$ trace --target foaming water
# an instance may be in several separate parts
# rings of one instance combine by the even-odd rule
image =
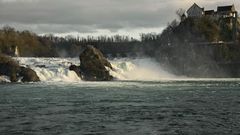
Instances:
[[[131,80],[150,81],[176,79],[177,77],[167,72],[162,69],[160,64],[157,63],[157,62],[150,58],[144,58],[140,59],[117,59],[110,61],[114,69],[112,72],[110,69],[110,74],[118,80]],[[79,65],[80,61],[76,58],[24,58],[18,57],[16,58],[15,58],[20,64],[24,66],[28,66],[34,70],[40,78],[41,81],[46,82],[79,82],[82,80],[74,73],[76,72],[71,71],[68,69],[71,64],[74,64]]]
[[[21,65],[30,67],[31,68],[36,72],[39,77],[41,81],[46,82],[78,82],[82,80],[77,76],[75,72],[69,70],[69,66],[72,64],[76,64],[80,63],[76,60],[78,59],[70,58],[23,58],[19,57],[15,59],[21,64]]]
[[[239,78],[191,78],[176,76],[164,70],[159,63],[150,58],[143,58],[139,59],[115,59],[110,61],[115,71],[110,71],[110,74],[115,77],[117,81],[159,81],[163,82],[174,81],[239,81]],[[69,65],[74,64],[79,65],[80,62],[78,58],[25,58],[17,57],[16,60],[23,66],[27,66],[33,69],[37,74],[42,82],[49,83],[81,83],[79,82],[85,83],[77,76],[75,72],[69,70]],[[0,81],[9,82],[9,78],[3,76],[0,77]]]
[[[121,80],[140,80],[145,81],[168,80],[172,79],[177,78],[176,76],[168,72],[161,68],[161,65],[152,59],[150,58],[144,58],[140,59],[116,59],[110,63],[114,64],[113,65],[113,69],[114,67],[115,71],[110,73],[112,74],[112,75]]]

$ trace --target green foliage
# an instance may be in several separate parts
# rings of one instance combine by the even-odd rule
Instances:
[[[35,34],[28,31],[23,31],[21,32],[17,31],[13,28],[6,26],[0,30],[0,52],[9,55],[14,55],[15,49],[15,47],[18,47],[20,55],[21,56],[54,56],[55,54],[52,47],[48,44],[44,44],[43,42],[40,42],[39,37]]]
[[[1,65],[3,63],[12,63],[13,65],[17,65],[19,64],[10,57],[2,54],[0,54],[0,61]]]
[[[197,29],[200,33],[204,35],[204,37],[207,41],[214,42],[219,41],[220,37],[220,28],[217,21],[215,21],[209,17],[205,16],[203,17],[202,17],[197,20],[196,21],[196,25]]]
[[[169,36],[177,38],[177,41],[180,42],[186,42],[184,41],[193,42],[214,42],[219,40],[220,38],[220,28],[217,22],[212,19],[208,17],[203,17],[199,18],[188,18],[183,21],[177,26],[173,29],[173,34]]]
[[[227,18],[219,20],[219,24],[221,29],[220,34],[222,41],[232,41],[233,37],[232,36],[232,29],[230,23],[231,22],[229,18]]]

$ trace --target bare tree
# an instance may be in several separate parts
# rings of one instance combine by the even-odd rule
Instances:
[[[182,20],[182,17],[185,16],[185,12],[187,11],[183,10],[185,9],[179,8],[176,12],[177,15],[180,20]]]

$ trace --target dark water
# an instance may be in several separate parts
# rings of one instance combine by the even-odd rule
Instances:
[[[0,135],[30,135],[34,134],[39,135],[106,135],[159,135],[223,135],[240,135],[240,81],[171,81],[169,82],[114,82],[67,84],[48,84],[44,83],[36,84],[0,84]]]

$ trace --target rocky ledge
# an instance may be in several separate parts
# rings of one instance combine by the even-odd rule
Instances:
[[[0,55],[0,75],[3,76],[3,75],[9,77],[11,82],[16,82],[20,80],[23,82],[36,82],[40,81],[39,77],[37,76],[36,72],[31,69],[27,67],[20,66],[17,62],[12,59],[11,57],[3,55]]]

